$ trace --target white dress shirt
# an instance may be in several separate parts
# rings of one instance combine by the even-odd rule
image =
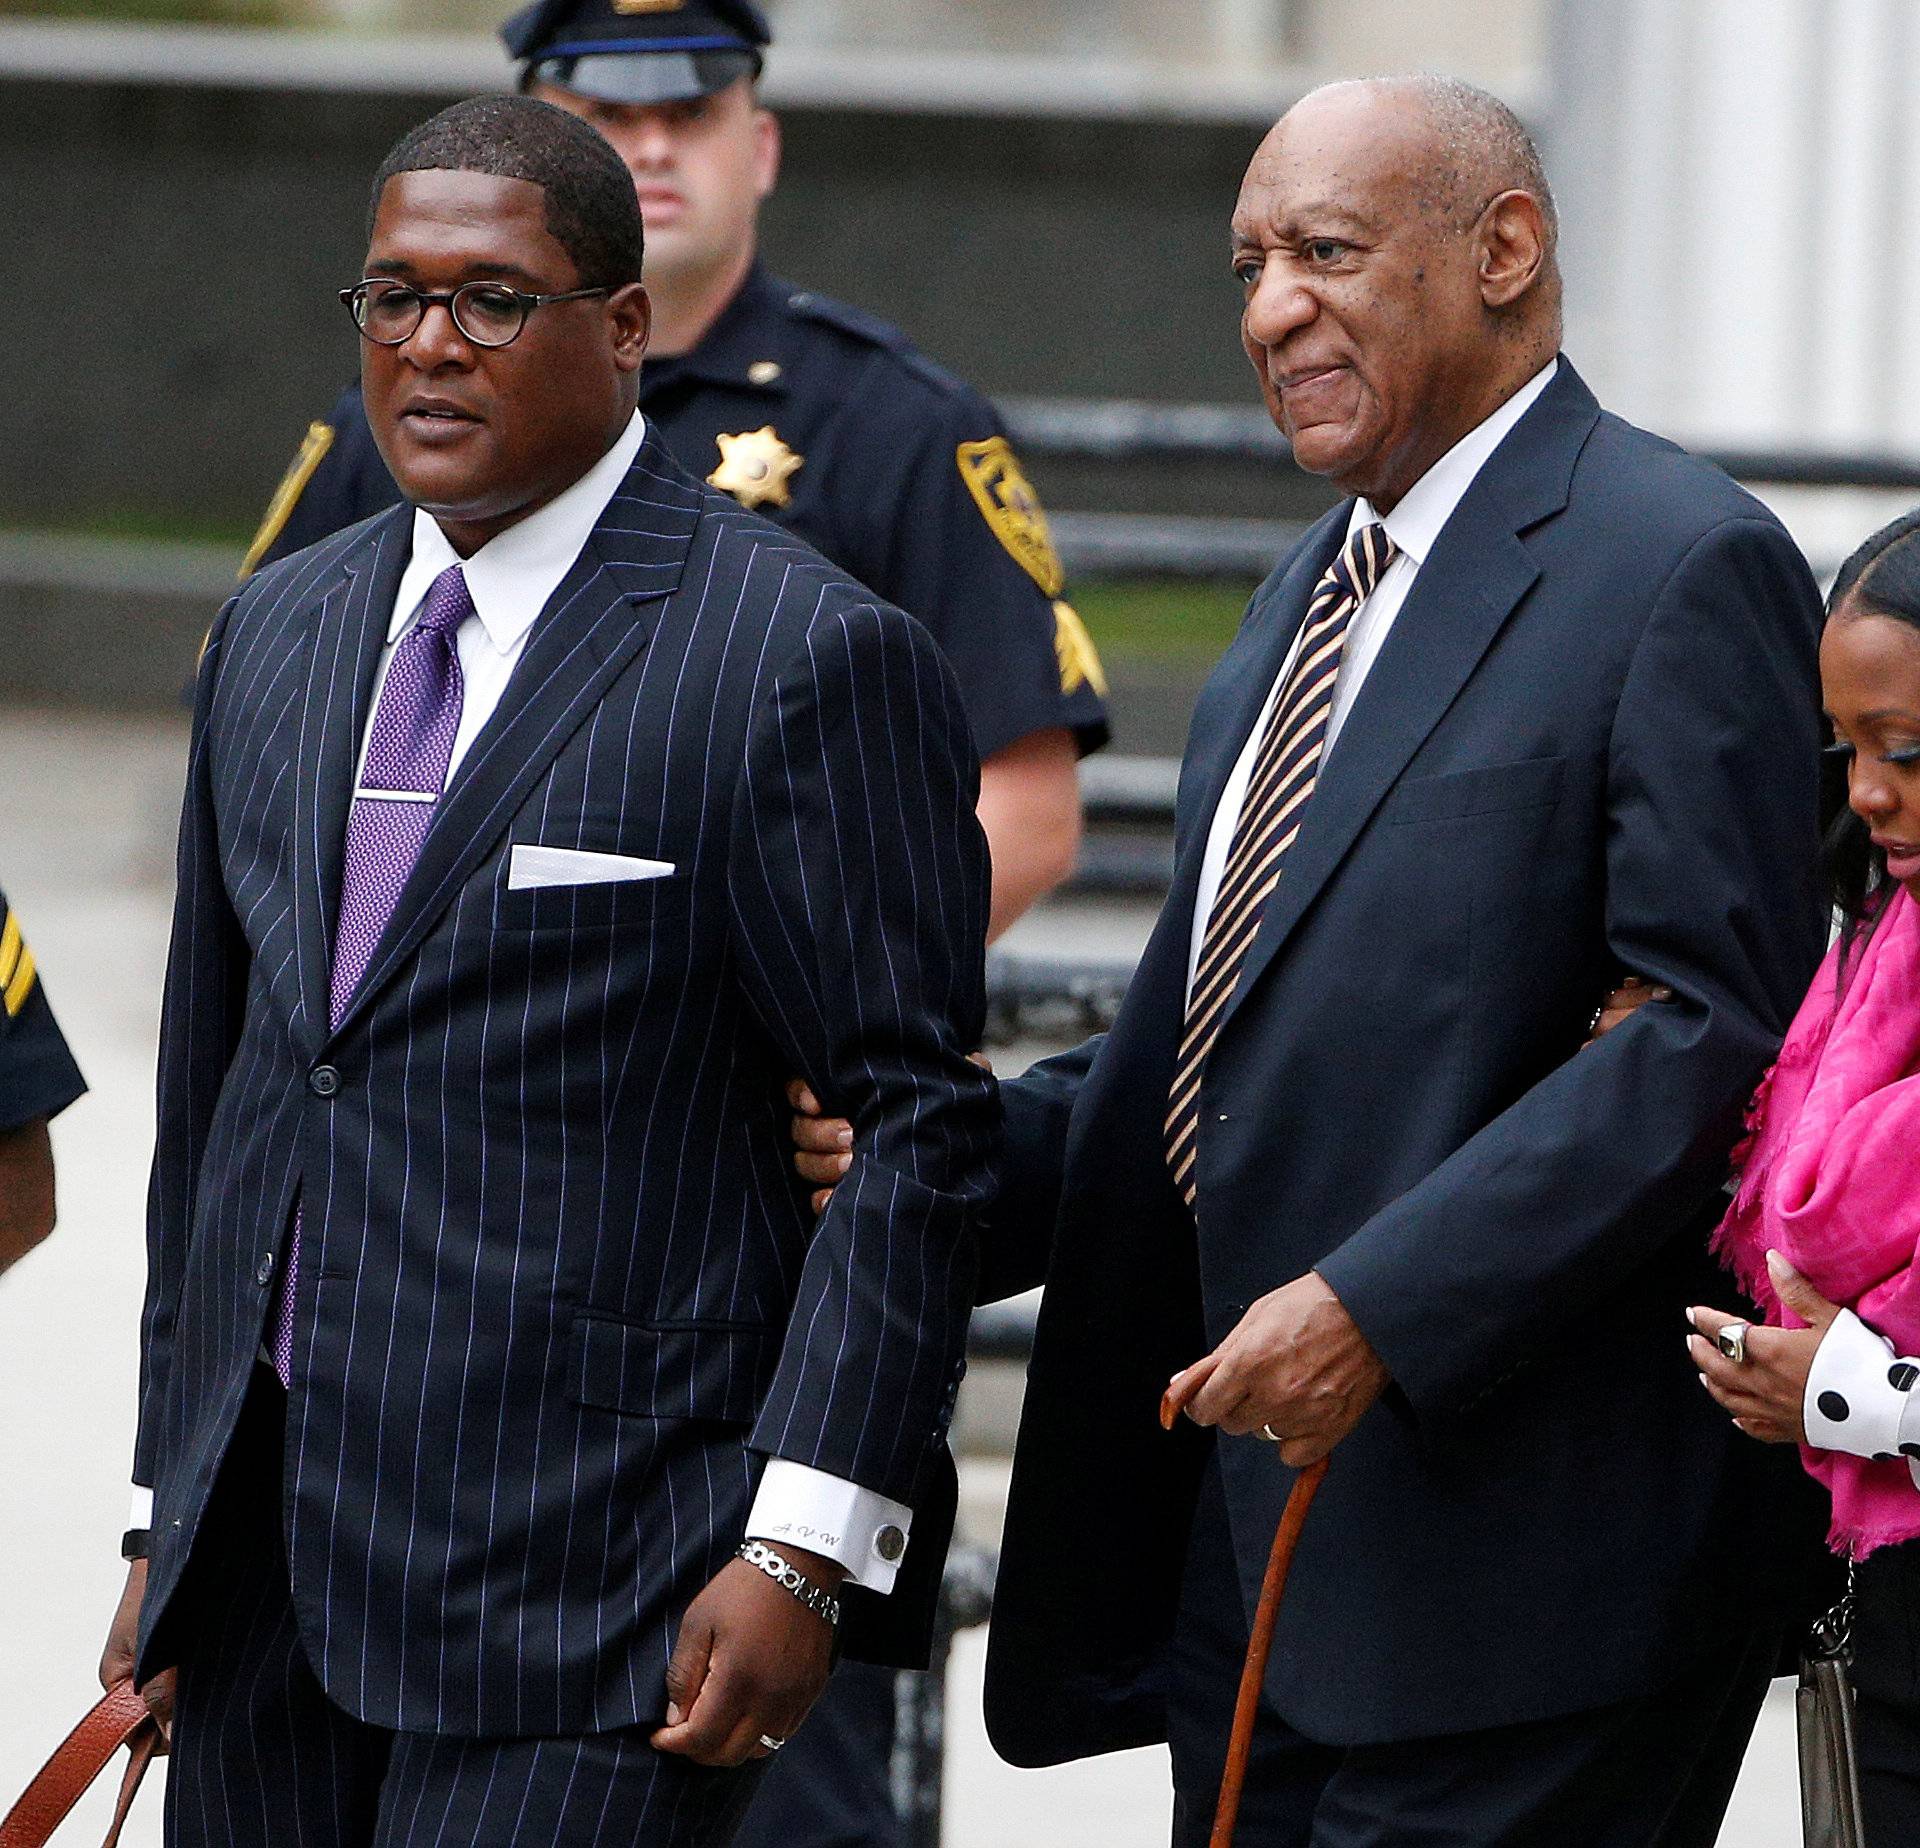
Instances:
[[[1331,755],[1346,719],[1428,554],[1483,466],[1552,380],[1559,362],[1555,358],[1502,406],[1460,440],[1421,476],[1383,521],[1397,552],[1371,593],[1351,619],[1328,722],[1325,753]],[[1195,900],[1188,970],[1189,993],[1200,958],[1205,930],[1220,885],[1264,730],[1280,692],[1292,671],[1301,640],[1297,634],[1223,791],[1210,825]],[[1347,537],[1382,518],[1363,497],[1351,509]]]
[[[476,611],[454,634],[463,683],[462,713],[448,764],[448,781],[500,701],[538,615],[568,573],[637,457],[646,430],[638,410],[626,430],[600,461],[563,493],[462,560],[430,514],[415,510],[411,556],[400,580],[369,707],[368,735],[361,740],[362,764],[385,677],[397,645],[415,624],[430,586],[447,567],[460,564]],[[844,1479],[781,1459],[767,1464],[746,1527],[745,1536],[804,1548],[846,1566],[851,1581],[884,1593],[892,1590],[913,1518],[909,1507]],[[129,1525],[139,1529],[152,1525],[151,1487],[135,1485]]]

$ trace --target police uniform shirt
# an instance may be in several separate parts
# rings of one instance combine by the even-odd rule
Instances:
[[[87,1089],[52,1013],[18,917],[0,893],[0,1133],[12,1131],[37,1118],[56,1116]]]
[[[649,360],[642,371],[640,404],[681,466],[786,528],[932,631],[957,674],[983,759],[1038,731],[1067,727],[1084,755],[1108,738],[1101,667],[1087,632],[1063,597],[1063,575],[1042,512],[992,408],[982,396],[925,357],[897,329],[856,309],[784,284],[757,266],[698,346],[685,356]],[[248,564],[282,557],[402,498],[375,447],[356,386],[342,396],[328,425],[315,425],[275,499]]]

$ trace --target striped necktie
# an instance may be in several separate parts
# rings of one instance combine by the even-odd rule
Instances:
[[[1326,744],[1339,668],[1353,617],[1377,585],[1397,549],[1378,521],[1355,531],[1314,590],[1292,670],[1274,704],[1261,739],[1217,894],[1211,907],[1186,1011],[1184,1029],[1165,1123],[1166,1155],[1172,1178],[1191,1210],[1195,1203],[1199,1100],[1203,1070],[1223,1013],[1315,787]]]
[[[371,959],[421,849],[446,780],[463,707],[463,680],[455,643],[456,630],[476,609],[458,565],[442,571],[428,590],[419,619],[394,647],[368,736],[365,759],[348,817],[329,996],[329,1025],[336,1028]],[[282,1385],[290,1384],[295,1301],[301,1248],[301,1213],[295,1209],[268,1346]]]

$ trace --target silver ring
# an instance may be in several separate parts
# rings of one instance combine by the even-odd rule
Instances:
[[[1733,1321],[1722,1327],[1714,1337],[1715,1344],[1723,1356],[1736,1365],[1743,1365],[1747,1363],[1746,1339],[1751,1325],[1744,1321]]]
[[[771,1753],[777,1753],[787,1742],[785,1738],[775,1737],[764,1733],[759,1736],[759,1744]]]
[[[1283,1441],[1281,1435],[1273,1430],[1270,1423],[1263,1423],[1254,1435],[1263,1441],[1277,1444]]]

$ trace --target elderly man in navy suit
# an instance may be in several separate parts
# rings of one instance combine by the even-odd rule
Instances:
[[[1180,1845],[1206,1841],[1254,1594],[1294,1468],[1332,1454],[1294,1566],[1257,1722],[1240,1839],[1267,1847],[1706,1848],[1713,1842],[1793,1596],[1798,1484],[1715,1414],[1682,1353],[1686,1305],[1715,1289],[1707,1245],[1742,1108],[1818,958],[1816,588],[1773,516],[1714,470],[1604,412],[1563,356],[1552,199],[1526,131],[1497,100],[1459,83],[1419,79],[1334,86],[1304,99],[1269,135],[1250,165],[1230,229],[1246,350],[1296,458],[1349,496],[1280,561],[1198,704],[1182,774],[1173,890],[1111,1033],[1005,1087],[1010,1162],[984,1250],[999,1288],[1048,1277],[1016,1461],[989,1662],[988,1723],[1007,1756],[1033,1764],[1170,1738]],[[1627,971],[1670,992],[1582,1051],[1596,1007]],[[1192,1419],[1164,1437],[1153,1413],[1171,1375]],[[831,1182],[833,1157],[802,1124],[809,1178]]]
[[[955,1494],[945,1436],[975,1282],[974,1224],[999,1124],[990,1082],[965,1057],[981,1029],[988,878],[967,722],[952,678],[926,634],[789,536],[683,474],[635,409],[649,319],[632,182],[593,129],[529,98],[459,104],[403,139],[376,179],[366,271],[343,296],[363,336],[365,400],[386,461],[411,500],[265,570],[219,616],[201,667],[163,1031],[136,1477],[152,1494],[104,1671],[133,1670],[173,1725],[168,1834],[174,1844],[718,1844],[826,1680],[836,1647],[902,1662],[923,1651]],[[785,1162],[783,1077],[795,1062],[862,1127],[863,1159],[817,1225]]]

